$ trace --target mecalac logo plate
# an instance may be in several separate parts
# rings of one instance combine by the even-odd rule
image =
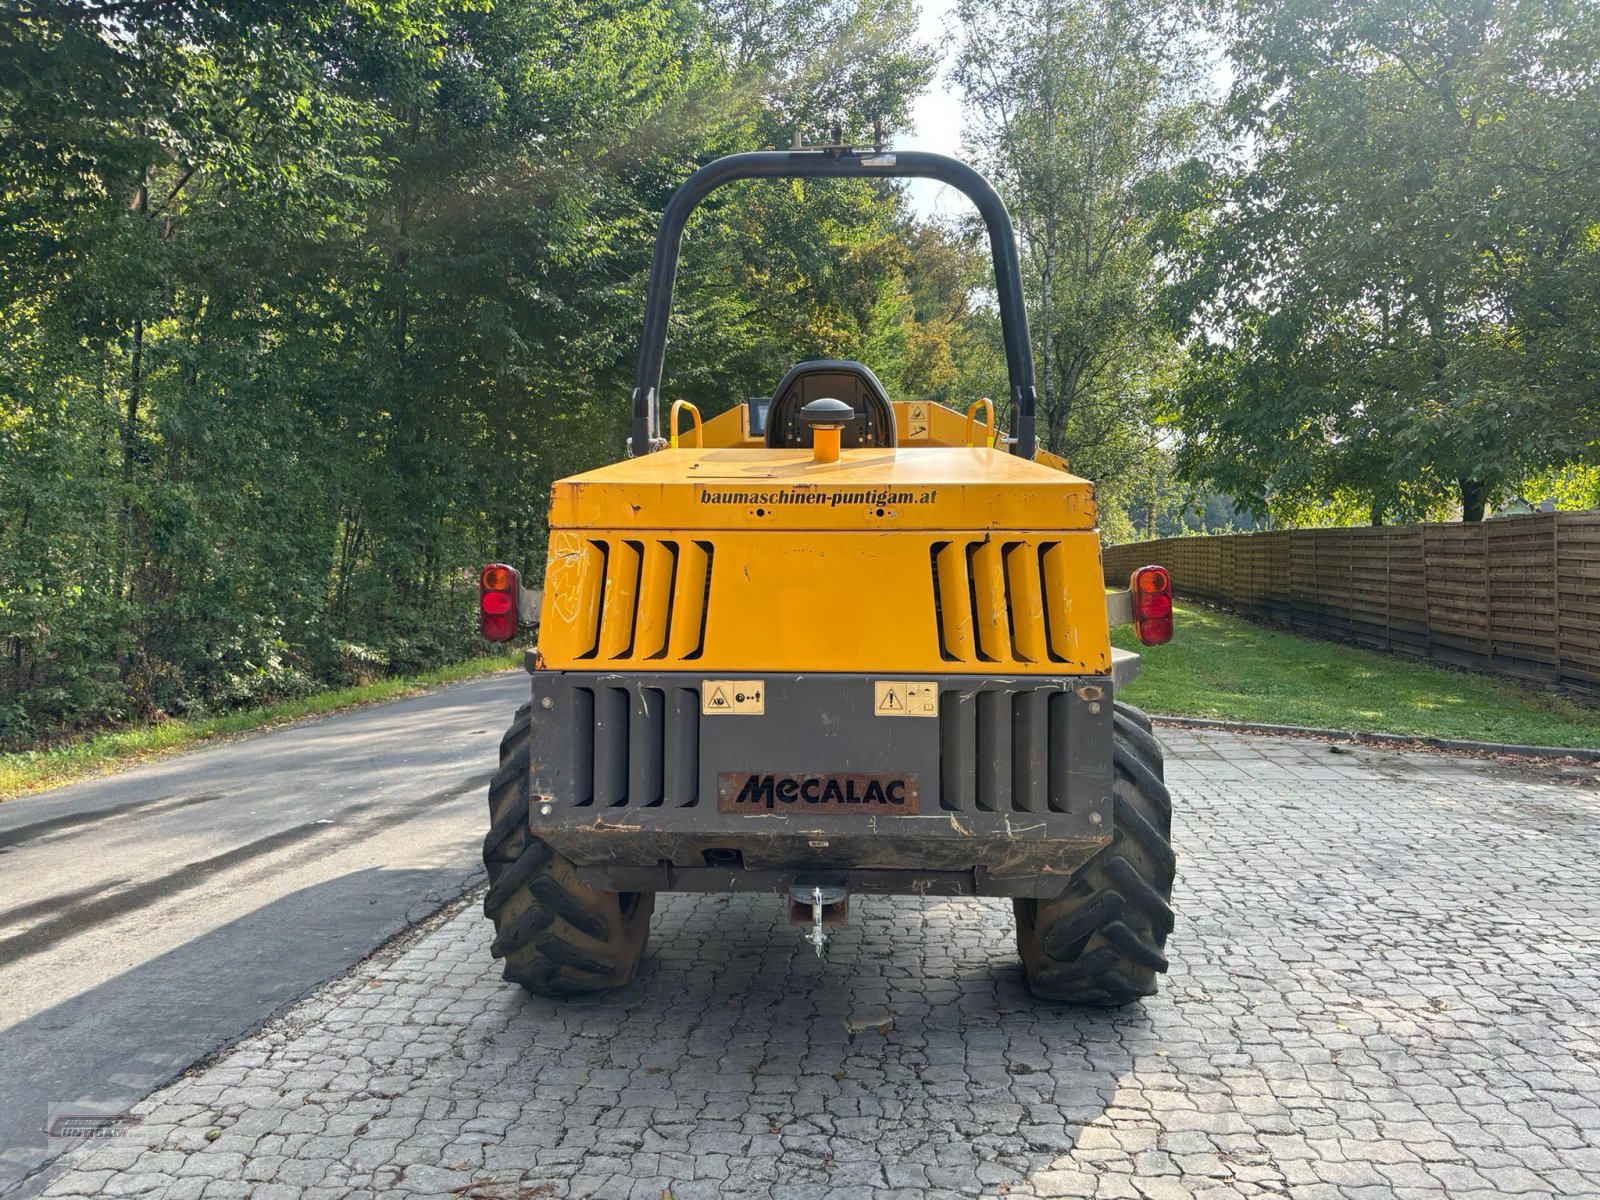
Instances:
[[[831,813],[909,815],[919,814],[917,775],[875,774],[805,774],[746,772],[731,772],[718,774],[718,808],[721,813]]]

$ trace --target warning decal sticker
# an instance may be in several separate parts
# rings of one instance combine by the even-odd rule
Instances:
[[[701,680],[702,715],[764,715],[764,680]]]
[[[908,440],[926,440],[929,436],[929,422],[928,405],[924,402],[914,402],[907,405],[907,430],[903,436]]]
[[[877,716],[938,717],[938,685],[932,681],[896,681],[874,681],[874,711]]]

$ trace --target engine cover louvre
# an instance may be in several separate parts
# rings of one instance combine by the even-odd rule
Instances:
[[[558,564],[554,552],[547,575],[547,590],[560,585],[563,610],[557,614],[575,640],[586,647],[574,655],[577,661],[596,664],[672,659],[691,663],[703,653],[711,589],[714,548],[711,542],[628,538],[611,539],[566,537]]]
[[[982,538],[963,541],[934,541],[930,555],[940,659],[948,663],[1015,665],[1040,670],[1071,661],[1076,649],[1068,614],[1070,603],[1064,561],[1066,552],[1059,540]]]
[[[1083,752],[1084,743],[1100,732],[1101,712],[1088,713],[1068,687],[1019,679],[1008,681],[987,681],[968,687],[942,689],[939,704],[939,805],[945,812],[1018,813],[1067,812],[1069,799],[1083,785],[1079,777],[1092,761]]]

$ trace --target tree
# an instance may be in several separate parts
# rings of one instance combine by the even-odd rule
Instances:
[[[739,91],[758,97],[759,137],[785,146],[796,131],[814,142],[835,122],[856,131],[881,118],[891,129],[903,119],[912,98],[928,83],[936,56],[915,40],[917,14],[915,0],[816,0],[810,4],[788,0],[708,0],[708,12]]]
[[[550,480],[618,457],[656,215],[672,190],[699,161],[756,144],[799,114],[808,79],[833,79],[828,104],[848,115],[899,116],[927,61],[905,38],[911,8],[899,0],[844,0],[795,14],[802,38],[771,63],[740,60],[714,13],[690,0],[405,0],[357,6],[326,0],[19,1],[0,7],[0,746],[19,745],[93,725],[252,702],[374,673],[421,667],[475,652],[472,572],[490,558],[540,569]],[[720,196],[686,256],[684,330],[674,341],[675,377],[722,402],[773,382],[795,345],[823,354],[870,345],[893,312],[897,192],[817,187],[788,204]],[[775,256],[784,267],[771,288],[752,266]]]
[[[1169,230],[1182,277],[1172,294],[1173,311],[1192,337],[1192,374],[1181,393],[1186,469],[1260,511],[1320,505],[1337,496],[1355,497],[1374,521],[1425,516],[1453,498],[1465,520],[1480,520],[1488,503],[1523,474],[1600,452],[1600,399],[1596,334],[1600,256],[1600,10],[1585,0],[1239,0],[1226,25],[1237,78],[1228,108],[1240,144],[1231,161],[1187,173],[1196,215]]]
[[[890,345],[880,335],[901,323],[895,300],[903,289],[902,191],[893,184],[852,181],[758,180],[719,189],[698,208],[688,228],[663,393],[692,399],[708,414],[770,390],[795,361],[819,357],[871,357],[893,387],[899,367],[875,356]],[[725,146],[728,151],[826,140],[837,123],[849,139],[864,137],[877,120],[890,132],[905,119],[911,100],[930,78],[935,56],[915,40],[916,14],[911,0],[829,0],[816,4],[774,3],[767,0],[712,0],[707,9],[712,34],[736,97],[758,100]]]
[[[1201,57],[1174,8],[1156,0],[959,0],[955,10],[960,38],[955,74],[968,106],[966,138],[977,161],[997,182],[1018,228],[1036,362],[1040,438],[1046,448],[1071,455],[1075,468],[1112,484],[1150,453],[1151,406],[1174,359],[1174,342],[1154,316],[1159,295],[1158,265],[1148,240],[1169,171],[1195,151],[1204,135]]]

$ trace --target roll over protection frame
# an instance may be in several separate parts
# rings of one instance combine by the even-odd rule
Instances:
[[[646,300],[643,332],[632,397],[632,453],[645,453],[662,447],[658,395],[666,346],[668,322],[684,229],[689,215],[710,192],[729,182],[753,178],[928,178],[952,186],[972,200],[985,222],[989,234],[1011,395],[1013,441],[1010,452],[1030,460],[1036,455],[1035,383],[1014,231],[1007,210],[992,186],[974,169],[948,156],[919,151],[866,151],[836,146],[818,149],[740,153],[720,158],[698,169],[676,190],[664,211],[655,246]]]

